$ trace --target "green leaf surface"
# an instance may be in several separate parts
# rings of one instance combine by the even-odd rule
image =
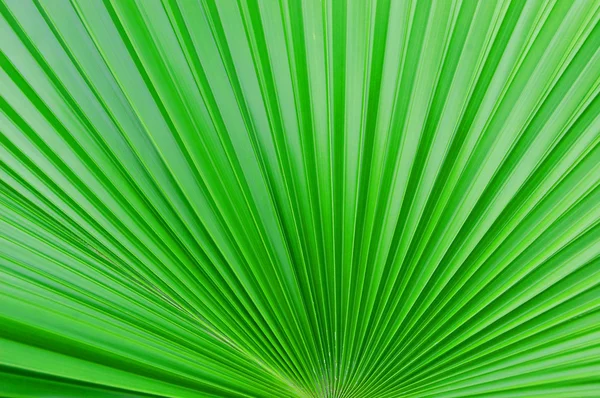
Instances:
[[[591,397],[600,396],[600,0],[0,0],[0,397],[293,397],[372,398],[405,397]]]

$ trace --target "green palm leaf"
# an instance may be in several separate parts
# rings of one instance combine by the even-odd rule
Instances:
[[[0,0],[0,395],[10,397],[363,397],[546,396],[584,397],[600,395],[600,4],[595,0],[472,1],[214,0]]]

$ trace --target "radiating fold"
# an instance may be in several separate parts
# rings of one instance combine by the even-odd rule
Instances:
[[[595,396],[600,390],[600,290],[600,3],[595,0],[392,1],[282,0],[0,0],[0,395],[9,397],[56,396],[75,397],[324,397]]]

